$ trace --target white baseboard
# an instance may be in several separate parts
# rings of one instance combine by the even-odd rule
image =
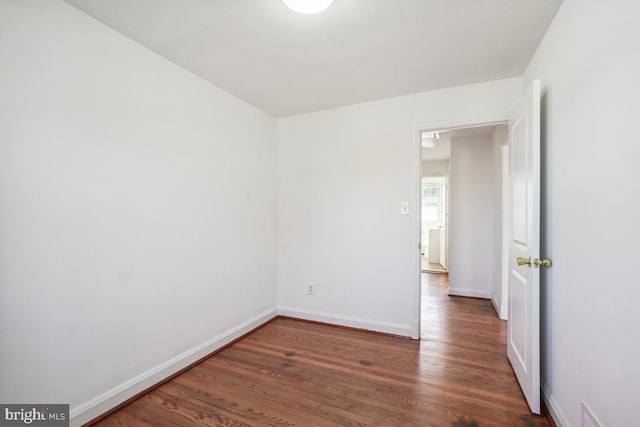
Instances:
[[[412,327],[411,338],[414,339],[420,339],[420,322],[419,320],[416,320],[412,321]]]
[[[503,302],[501,306],[500,319],[505,321],[508,320],[508,306],[506,302]]]
[[[500,308],[495,299],[492,296],[491,301],[491,302],[499,318],[500,318],[500,312],[501,314]]]
[[[408,337],[412,337],[412,325],[377,321],[346,316],[320,312],[290,307],[278,307],[278,314],[284,316],[306,320],[315,321],[330,324],[355,328]]]
[[[70,410],[70,427],[79,426],[101,415],[139,393],[167,378],[207,355],[221,348],[245,334],[269,321],[277,316],[277,309],[270,309],[246,321],[241,324],[218,335],[133,378],[106,392]]]
[[[503,320],[507,320],[507,317],[506,304],[498,304],[494,298],[492,296],[491,301],[493,306],[497,314],[499,319]]]
[[[551,416],[558,427],[568,427],[571,425],[561,409],[558,403],[555,399],[551,394],[545,382],[541,379],[541,385],[542,397],[545,404]]]
[[[449,295],[456,296],[474,297],[475,298],[491,299],[491,293],[489,292],[465,289],[455,289],[450,286],[448,293]]]

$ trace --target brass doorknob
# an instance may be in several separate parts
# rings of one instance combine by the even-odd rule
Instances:
[[[521,266],[524,265],[531,267],[532,264],[531,257],[526,258],[520,257],[518,257],[517,260],[517,264]]]
[[[550,259],[546,258],[537,259],[537,257],[534,261],[535,268],[536,267],[551,267],[552,263]]]

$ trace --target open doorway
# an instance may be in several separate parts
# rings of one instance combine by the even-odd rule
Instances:
[[[421,319],[427,319],[430,315],[424,311],[428,305],[423,303],[423,297],[428,295],[428,284],[436,280],[434,274],[447,274],[440,286],[446,286],[448,295],[490,299],[493,303],[499,317],[503,318],[505,307],[503,269],[503,228],[506,219],[503,215],[504,177],[503,173],[505,150],[508,134],[506,125],[500,123],[486,125],[425,131],[421,132],[421,165],[420,186],[421,208],[420,220],[421,264]]]
[[[421,263],[422,272],[427,272],[441,274],[447,274],[447,269],[448,248],[447,241],[447,217],[448,211],[447,207],[448,175],[423,175],[422,180],[421,241],[422,256]]]
[[[450,151],[450,137],[447,132],[437,131],[426,131],[421,133],[421,230],[421,269],[423,273],[448,274],[449,252],[448,237],[449,199],[448,195],[449,185]]]

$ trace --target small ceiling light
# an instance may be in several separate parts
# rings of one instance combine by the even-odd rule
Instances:
[[[333,2],[333,0],[283,0],[284,4],[291,9],[299,13],[306,14],[313,14],[318,13],[328,8]]]
[[[421,134],[421,142],[422,147],[429,148],[435,148],[435,145],[436,141],[440,139],[440,132],[436,131],[422,131]]]

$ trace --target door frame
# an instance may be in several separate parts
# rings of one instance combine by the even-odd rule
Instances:
[[[508,320],[508,302],[509,280],[509,255],[511,226],[510,228],[512,211],[511,206],[510,183],[510,145],[506,144],[501,147],[501,159],[502,177],[501,185],[502,199],[501,197],[502,209],[501,240],[499,243],[501,246],[501,268],[500,280],[501,292],[500,305],[496,309],[501,320]]]
[[[412,131],[413,145],[413,194],[412,204],[416,207],[412,233],[413,239],[411,243],[415,249],[415,253],[413,261],[416,284],[414,288],[414,311],[411,335],[411,339],[420,339],[421,329],[421,297],[422,293],[421,278],[421,253],[420,249],[421,241],[421,189],[422,185],[421,132],[426,131],[439,131],[445,129],[456,129],[507,124],[512,116],[512,112],[504,112],[491,115],[462,117],[457,119],[431,121],[415,124]]]

